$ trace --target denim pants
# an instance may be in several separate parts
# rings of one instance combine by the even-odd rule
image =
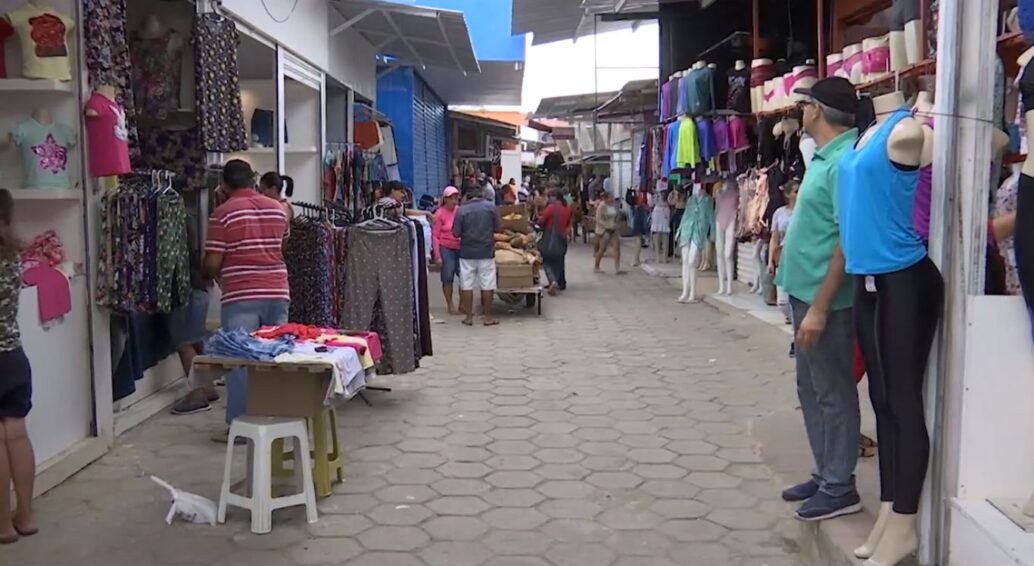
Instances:
[[[858,444],[860,432],[860,414],[858,394],[853,372],[854,332],[852,308],[828,312],[826,326],[817,343],[808,348],[797,347],[795,358],[799,399],[809,442],[815,461],[813,477],[822,492],[834,497],[846,495],[855,490],[854,473],[858,456]],[[810,305],[790,296],[794,333],[801,325]]]
[[[288,321],[289,300],[246,300],[221,305],[221,327],[226,330],[240,329],[252,332],[263,326],[281,325]],[[245,413],[247,398],[247,369],[236,369],[226,375],[227,396],[226,417],[227,424]]]

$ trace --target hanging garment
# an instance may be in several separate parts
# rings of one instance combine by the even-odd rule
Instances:
[[[197,118],[200,131],[201,145],[206,151],[228,153],[247,149],[246,131],[241,100],[237,53],[239,38],[234,22],[218,14],[206,13],[197,16],[193,38],[194,44],[197,76],[196,81]]]
[[[62,124],[53,123],[43,124],[30,117],[26,117],[18,122],[13,133],[14,141],[21,151],[25,181],[24,189],[72,189],[69,167],[69,149],[76,144],[76,136],[72,129]]]
[[[0,78],[8,78],[6,63],[6,59],[5,44],[8,38],[12,36],[14,32],[13,28],[5,18],[0,18]]]
[[[741,113],[751,113],[749,84],[750,78],[750,71],[747,67],[738,71],[730,71],[728,74],[728,95],[726,101],[726,108]]]
[[[705,244],[714,240],[714,219],[715,203],[713,198],[702,190],[700,193],[689,198],[676,235],[679,248],[694,244],[700,250],[704,250]]]
[[[732,223],[736,221],[740,196],[739,189],[734,181],[730,179],[724,182],[723,187],[718,193],[715,206],[716,212],[716,222],[718,231],[724,233],[727,227]]]
[[[718,155],[719,151],[714,128],[710,119],[703,117],[699,117],[695,119],[698,134],[699,156],[701,161],[706,163]]]
[[[134,168],[143,170],[148,169],[173,171],[188,189],[206,188],[205,152],[201,145],[197,129],[175,130],[159,128],[142,128],[138,131],[140,152],[133,160]]]
[[[702,68],[690,70],[683,79],[683,88],[685,99],[685,112],[691,114],[699,114],[714,111],[714,71],[706,66]]]
[[[76,23],[68,16],[48,7],[39,7],[31,3],[27,3],[3,15],[17,33],[22,55],[22,73],[25,78],[48,79],[67,81],[72,79],[69,40]]]
[[[348,276],[345,283],[346,306],[343,319],[345,328],[373,330],[380,335],[384,352],[381,369],[386,373],[407,373],[416,369],[415,349],[413,285],[411,249],[407,227],[401,225],[380,227],[377,223],[371,226],[359,225],[349,229]]]
[[[182,38],[174,31],[169,31],[161,36],[152,38],[147,38],[136,35],[131,37],[130,49],[132,61],[132,82],[136,106],[144,116],[159,120],[165,120],[169,112],[179,107],[182,61],[184,46]]]
[[[691,118],[683,118],[675,123],[678,124],[677,133],[677,142],[678,146],[674,158],[672,169],[678,169],[694,167],[701,162],[696,122]]]
[[[138,151],[137,136],[135,123],[136,113],[132,84],[132,67],[127,29],[125,0],[85,0],[83,4],[85,45],[86,49],[85,56],[90,85],[94,86],[107,85],[116,87],[116,100],[123,109],[125,114],[130,155],[134,158]]]
[[[128,142],[128,132],[125,112],[116,101],[99,92],[93,92],[85,106],[86,114],[85,119],[88,143],[89,174],[94,177],[102,177],[128,174],[131,170]]]
[[[320,222],[306,218],[297,218],[291,222],[290,237],[285,240],[283,248],[285,262],[288,272],[288,282],[292,299],[289,314],[289,320],[295,323],[322,326],[332,326],[334,322],[331,310],[327,308],[333,297],[333,290],[330,277],[332,268],[327,252],[326,240],[330,238],[330,228]]]

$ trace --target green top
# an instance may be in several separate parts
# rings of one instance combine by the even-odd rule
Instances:
[[[714,240],[715,210],[715,201],[707,192],[702,191],[698,194],[693,196],[686,201],[685,210],[675,237],[680,248],[694,244],[702,251],[706,243]]]
[[[839,162],[844,153],[851,148],[858,135],[857,129],[850,129],[817,150],[807,169],[799,190],[794,215],[785,237],[776,282],[781,287],[792,297],[809,304],[813,303],[827,272],[835,248],[839,242],[840,234],[837,205],[837,179]],[[829,310],[842,310],[851,306],[853,299],[853,281],[848,277],[835,296]]]

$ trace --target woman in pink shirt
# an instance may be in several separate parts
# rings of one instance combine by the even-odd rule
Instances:
[[[453,298],[453,283],[459,272],[459,261],[460,239],[453,235],[452,229],[458,207],[459,197],[459,190],[453,186],[449,186],[444,190],[442,204],[435,213],[432,225],[432,246],[434,259],[441,263],[441,280],[449,314],[454,315],[459,314],[454,305]]]

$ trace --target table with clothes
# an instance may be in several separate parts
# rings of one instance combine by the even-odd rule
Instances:
[[[241,330],[217,330],[205,343],[205,355],[197,357],[194,363],[199,368],[210,370],[244,368],[259,371],[266,375],[278,374],[281,378],[275,386],[287,390],[293,387],[300,374],[311,373],[324,373],[328,378],[323,405],[330,405],[337,400],[350,399],[367,387],[367,378],[373,374],[384,353],[378,333],[363,331],[350,331],[289,323],[275,327],[264,327],[252,333]],[[258,416],[286,416],[282,415],[258,415],[251,410],[255,406],[250,397],[274,398],[287,392],[269,391],[257,391],[249,389],[248,414]]]

